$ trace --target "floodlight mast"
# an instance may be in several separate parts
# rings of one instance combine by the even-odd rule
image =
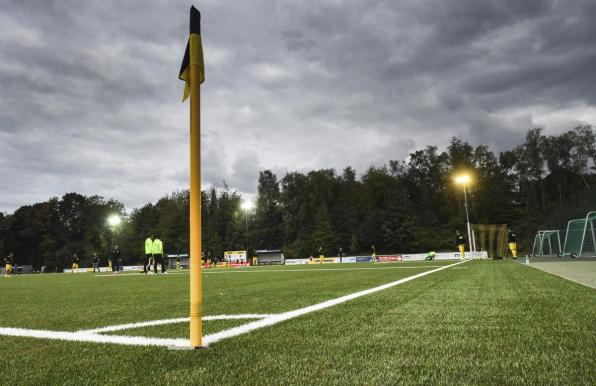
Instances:
[[[458,184],[463,186],[464,194],[464,203],[466,215],[467,231],[468,237],[469,251],[472,252],[473,248],[471,236],[471,229],[470,225],[468,208],[467,197],[467,185],[471,182],[471,177],[467,174],[463,174],[455,177],[455,182]]]
[[[254,206],[253,202],[248,200],[244,200],[241,204],[241,208],[245,213],[245,244],[247,255],[248,253],[248,212],[253,209]]]

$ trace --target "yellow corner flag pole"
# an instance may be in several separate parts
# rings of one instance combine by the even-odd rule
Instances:
[[[183,101],[190,96],[190,343],[193,348],[200,348],[202,344],[202,322],[201,318],[202,306],[201,247],[201,178],[200,135],[200,85],[204,80],[204,68],[200,29],[200,12],[193,6],[190,11],[190,35],[180,72],[179,78],[186,81]]]

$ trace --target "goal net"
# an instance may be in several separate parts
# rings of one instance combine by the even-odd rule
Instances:
[[[595,230],[596,212],[590,212],[583,218],[570,220],[567,227],[563,252],[563,256],[579,257],[583,255],[586,256],[592,256],[596,255],[596,235]]]
[[[560,230],[540,230],[535,237],[532,252],[532,256],[550,256],[555,255],[560,256],[562,252],[562,247],[560,235]]]

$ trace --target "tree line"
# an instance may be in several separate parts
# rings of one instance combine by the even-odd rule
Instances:
[[[280,178],[269,170],[260,171],[255,209],[246,212],[241,209],[242,195],[229,188],[202,191],[203,250],[221,258],[225,250],[258,249],[282,249],[288,257],[306,257],[317,254],[321,246],[326,255],[335,255],[339,247],[351,254],[368,253],[372,244],[379,253],[404,253],[454,249],[455,230],[466,231],[463,188],[454,183],[454,176],[460,173],[469,173],[473,180],[467,190],[471,223],[508,224],[518,235],[521,253],[526,253],[531,246],[534,233],[549,221],[549,216],[580,192],[590,190],[595,181],[596,135],[593,126],[583,125],[558,135],[545,135],[540,128],[528,130],[524,144],[496,154],[484,145],[473,146],[455,136],[443,152],[433,145],[414,152],[405,160],[391,160],[384,166],[371,166],[360,175],[350,166],[339,172],[333,169],[321,169],[305,173],[291,172]],[[143,240],[151,233],[163,239],[166,253],[189,253],[189,192],[184,190],[172,193],[127,213],[122,203],[101,197],[69,193],[60,198],[21,207],[11,214],[0,214],[0,254],[14,253],[17,264],[32,264],[36,269],[59,270],[70,265],[72,253],[77,253],[85,265],[95,251],[104,258],[114,243],[120,244],[125,264],[137,263],[142,257]],[[112,228],[105,220],[114,213],[122,216],[124,222]],[[585,200],[585,212],[593,208],[590,200]]]

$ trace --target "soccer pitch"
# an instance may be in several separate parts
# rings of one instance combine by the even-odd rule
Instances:
[[[203,271],[204,337],[214,337],[206,350],[173,350],[163,346],[87,342],[0,335],[1,384],[177,384],[596,384],[596,291],[514,262],[482,260],[454,265],[455,261],[405,262],[390,264],[357,264],[265,267]],[[0,280],[1,307],[0,329],[65,332],[65,340],[80,331],[101,337],[132,338],[153,342],[159,337],[176,343],[188,338],[188,271],[173,272],[169,275],[146,276],[138,274],[105,275],[79,274],[24,275]],[[235,328],[282,316],[293,316],[240,334],[225,334]],[[121,326],[158,320],[165,325]]]

